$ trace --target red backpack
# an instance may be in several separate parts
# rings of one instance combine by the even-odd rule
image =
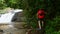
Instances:
[[[37,14],[38,14],[38,18],[41,19],[43,19],[45,17],[45,13],[44,10],[39,10]]]

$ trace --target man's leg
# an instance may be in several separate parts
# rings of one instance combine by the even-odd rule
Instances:
[[[41,24],[40,20],[38,21],[39,29],[41,29]]]
[[[44,25],[44,21],[42,21],[42,28]]]

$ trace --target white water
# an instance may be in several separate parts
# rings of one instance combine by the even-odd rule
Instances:
[[[10,10],[9,12],[1,15],[0,18],[0,24],[11,24],[12,22],[11,21],[13,17],[15,14],[15,13],[23,11],[21,10]]]
[[[7,13],[2,15],[1,15],[0,19],[0,23],[11,23],[11,21],[15,13],[11,14],[13,13]]]
[[[0,15],[0,24],[7,24],[9,24],[5,26],[0,28],[1,29],[4,31],[4,34],[8,33],[6,32],[12,33],[16,30],[14,26],[13,27],[13,22],[11,21],[13,17],[15,14],[15,13],[20,12],[23,10],[18,11],[20,10],[14,10],[13,12],[11,11],[7,13]],[[2,26],[3,26],[4,25],[2,25]]]

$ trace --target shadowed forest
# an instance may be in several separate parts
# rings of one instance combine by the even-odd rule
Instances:
[[[60,34],[60,0],[0,0],[0,10],[2,10],[9,7],[11,8],[18,9],[23,9],[23,13],[26,19],[26,22],[28,26],[26,27],[32,27],[33,29],[37,28],[37,24],[38,18],[37,17],[37,13],[39,9],[44,9],[44,10],[46,13],[44,20],[45,20],[45,26],[44,31],[45,29],[45,34]],[[5,13],[2,11],[0,11],[0,13]]]

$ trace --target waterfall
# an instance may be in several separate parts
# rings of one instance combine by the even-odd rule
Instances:
[[[15,28],[13,24],[14,24],[12,21],[12,20],[14,16],[17,12],[21,12],[22,10],[19,9],[19,10],[10,11],[7,13],[0,15],[0,24],[9,24],[7,25],[1,25],[0,28],[1,29],[4,31],[4,34],[7,32],[13,33],[16,29],[17,30],[17,28]]]
[[[0,20],[0,24],[3,23],[9,23],[10,24],[13,17],[15,13],[7,13],[2,15],[1,14]]]
[[[0,15],[0,24],[11,24],[13,22],[11,22],[13,17],[15,14],[15,13],[24,11],[20,9],[16,9],[14,10],[9,10],[9,12],[4,14]]]

